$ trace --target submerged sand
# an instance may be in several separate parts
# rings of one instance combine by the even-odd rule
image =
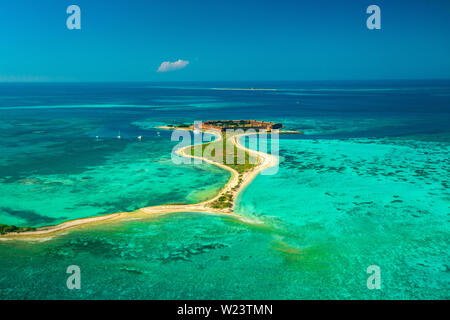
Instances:
[[[239,173],[234,169],[224,164],[213,161],[204,157],[199,157],[191,155],[191,145],[178,149],[176,153],[183,157],[196,158],[229,171],[231,176],[228,182],[219,192],[216,196],[211,199],[196,204],[178,205],[162,205],[142,208],[132,212],[123,212],[87,218],[78,219],[64,222],[58,225],[41,227],[33,231],[18,233],[10,233],[0,236],[0,239],[11,239],[34,240],[56,234],[71,229],[83,226],[92,225],[133,218],[142,218],[180,212],[195,212],[216,215],[232,215],[237,219],[248,220],[234,212],[235,202],[238,195],[260,172],[278,164],[278,157],[258,151],[249,149],[239,143],[239,138],[248,134],[243,134],[235,135],[228,138],[236,147],[247,152],[258,159],[257,163],[251,170],[241,173],[241,181],[239,186]],[[232,195],[232,205],[230,208],[218,209],[212,207],[212,203],[227,193]],[[217,137],[216,142],[222,140],[222,134],[218,131],[211,131],[207,131],[213,134]],[[159,127],[162,129],[177,129],[170,127]]]

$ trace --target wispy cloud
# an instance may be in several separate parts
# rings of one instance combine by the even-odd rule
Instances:
[[[158,69],[157,72],[166,72],[173,71],[185,68],[189,63],[189,61],[187,61],[179,59],[178,61],[172,62],[167,61],[162,63],[161,64]]]

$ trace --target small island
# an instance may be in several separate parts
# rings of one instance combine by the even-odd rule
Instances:
[[[213,141],[197,145],[191,145],[180,148],[175,152],[180,156],[200,159],[205,162],[217,166],[230,172],[231,176],[229,180],[216,196],[203,202],[192,204],[168,204],[143,208],[130,212],[113,213],[106,215],[80,219],[64,222],[58,225],[35,228],[23,228],[11,226],[3,226],[1,230],[2,237],[30,239],[56,233],[84,225],[103,223],[110,221],[125,220],[132,216],[138,218],[180,212],[199,212],[208,214],[231,215],[237,219],[249,220],[234,212],[236,198],[243,189],[262,171],[278,164],[278,158],[273,155],[245,147],[239,142],[240,137],[255,134],[273,134],[275,131],[279,133],[303,133],[299,131],[279,131],[285,127],[280,123],[252,120],[209,120],[202,123],[202,127],[190,124],[169,125],[157,128],[171,130],[205,131],[212,134],[217,138]],[[230,143],[234,148],[226,148]],[[243,157],[238,157],[238,152]]]
[[[223,132],[228,129],[232,129],[236,130],[240,129],[247,130],[253,129],[257,131],[265,130],[269,132],[276,129],[282,129],[283,127],[282,123],[275,123],[263,121],[251,120],[208,120],[203,123],[203,129],[214,129],[219,130]]]
[[[157,128],[164,129],[173,129],[192,130],[196,129],[207,130],[215,130],[225,132],[228,130],[254,130],[258,132],[262,132],[271,133],[276,130],[278,133],[303,134],[303,132],[299,131],[294,131],[280,130],[285,128],[281,123],[270,122],[266,121],[252,120],[208,120],[201,123],[201,127],[195,124],[189,124],[183,123],[175,125],[173,124],[169,124],[165,126],[161,126]]]

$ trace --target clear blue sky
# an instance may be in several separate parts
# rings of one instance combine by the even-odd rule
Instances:
[[[410,1],[388,0],[299,0],[295,1],[273,0],[148,0],[1,0],[0,5],[0,81],[119,81],[294,80],[419,79],[450,78],[450,5],[448,0],[416,0]],[[81,7],[82,29],[69,31],[66,27],[66,9],[71,3]],[[382,30],[368,30],[366,26],[366,8],[373,3],[381,7]],[[190,61],[184,69],[165,73],[155,72],[161,63],[179,59]]]

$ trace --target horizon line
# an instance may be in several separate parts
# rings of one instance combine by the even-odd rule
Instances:
[[[84,83],[99,84],[104,84],[137,83],[206,83],[229,82],[242,82],[256,82],[260,83],[265,82],[370,82],[393,81],[450,81],[450,78],[419,78],[411,79],[393,78],[391,79],[344,79],[328,80],[330,79],[322,80],[318,79],[310,80],[158,80],[160,81],[152,80],[113,80],[109,81],[105,80],[81,81],[0,81],[0,84],[80,84]]]

